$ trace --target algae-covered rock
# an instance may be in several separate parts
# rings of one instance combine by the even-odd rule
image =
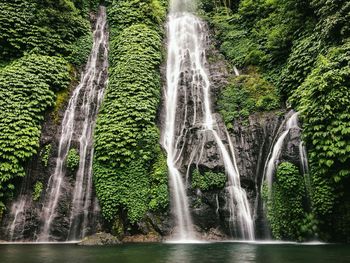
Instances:
[[[99,233],[86,237],[78,244],[81,245],[89,246],[108,245],[114,245],[122,243],[118,240],[118,238],[108,233],[103,232],[99,232]]]

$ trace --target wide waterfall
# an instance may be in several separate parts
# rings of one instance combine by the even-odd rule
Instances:
[[[79,84],[75,89],[69,101],[62,123],[61,133],[55,170],[50,177],[47,187],[46,194],[46,200],[42,210],[41,219],[43,223],[38,241],[50,241],[50,228],[52,223],[56,216],[56,211],[58,203],[60,199],[61,190],[65,183],[66,165],[66,160],[74,137],[78,135],[79,147],[79,167],[77,172],[72,201],[72,205],[70,217],[70,227],[68,239],[73,240],[82,238],[85,234],[90,211],[93,211],[92,188],[92,162],[93,154],[92,141],[94,124],[99,106],[101,104],[103,93],[107,80],[108,56],[108,35],[106,25],[106,12],[105,7],[100,7],[93,36],[94,41],[92,50]],[[83,122],[82,128],[75,124],[77,118],[81,119]]]
[[[163,145],[167,153],[167,161],[172,199],[173,211],[176,221],[176,230],[175,239],[184,240],[195,239],[195,232],[191,217],[188,197],[186,193],[189,168],[186,173],[186,182],[183,173],[179,170],[184,158],[183,153],[187,143],[191,138],[191,131],[196,131],[196,137],[200,142],[190,155],[191,162],[195,163],[200,161],[205,143],[212,137],[217,146],[217,152],[221,157],[228,178],[227,187],[230,216],[230,227],[235,238],[254,239],[254,226],[246,193],[241,187],[239,173],[235,161],[234,148],[226,129],[220,129],[215,116],[212,111],[211,93],[210,88],[211,84],[208,72],[208,64],[206,60],[206,50],[209,38],[206,24],[192,13],[194,6],[191,1],[182,1],[172,0],[171,9],[168,19],[168,54],[166,79],[167,77],[167,84],[165,92],[165,123],[163,129]]]

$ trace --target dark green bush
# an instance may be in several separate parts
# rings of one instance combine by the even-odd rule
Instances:
[[[301,113],[300,117],[304,124],[304,139],[308,146],[310,162],[315,166],[320,174],[327,174],[332,177],[335,182],[339,182],[343,178],[350,175],[350,80],[350,42],[339,47],[331,49],[325,56],[321,55],[318,59],[316,66],[306,80],[297,90],[292,97],[292,102],[296,105]]]
[[[321,41],[319,40],[317,35],[314,34],[301,39],[295,41],[294,47],[292,49],[288,59],[286,65],[283,69],[281,75],[279,79],[278,88],[280,94],[287,98],[292,95],[295,90],[301,85],[307,76],[312,71],[315,66],[318,54],[320,54],[322,49],[324,48]]]
[[[147,1],[135,0],[124,1],[116,0],[112,0],[110,4],[108,9],[109,25],[112,33],[112,37],[117,35],[124,29],[132,25],[139,24],[144,24],[157,31],[159,31],[164,21],[165,15],[165,6],[158,0],[145,0]]]

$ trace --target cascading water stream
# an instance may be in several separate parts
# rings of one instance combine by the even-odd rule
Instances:
[[[70,218],[70,227],[68,239],[72,240],[81,238],[85,236],[88,219],[89,209],[92,203],[92,173],[93,151],[92,143],[93,139],[93,133],[96,116],[103,97],[103,93],[108,80],[107,76],[108,64],[108,40],[106,12],[104,7],[102,7],[96,23],[96,28],[93,35],[95,40],[93,45],[91,57],[93,70],[91,77],[88,81],[84,96],[83,103],[81,107],[84,118],[83,129],[79,139],[80,149],[79,154],[80,158],[79,167],[77,172],[72,204],[72,208]],[[102,64],[99,68],[98,63],[102,60]]]
[[[167,86],[165,92],[165,106],[166,110],[165,125],[163,132],[163,145],[167,153],[167,159],[174,210],[178,231],[177,239],[184,240],[194,239],[194,234],[184,180],[178,168],[178,164],[181,160],[189,130],[195,128],[199,130],[203,140],[202,147],[197,147],[191,155],[191,162],[196,157],[198,148],[201,148],[197,162],[201,159],[204,144],[209,136],[213,137],[217,145],[224,164],[228,180],[227,188],[229,193],[230,221],[232,228],[237,229],[236,235],[244,239],[254,239],[254,228],[247,196],[240,184],[240,178],[234,156],[233,145],[228,136],[230,150],[227,150],[217,130],[218,126],[211,110],[210,87],[210,81],[207,72],[207,66],[205,50],[208,39],[206,24],[197,17],[189,12],[193,10],[193,6],[190,1],[179,1],[173,0],[171,4],[171,9],[168,19],[168,49],[167,72]],[[183,101],[183,107],[179,106],[179,101]],[[193,105],[189,105],[189,100],[193,101]],[[189,175],[187,170],[186,179]]]
[[[167,162],[170,178],[175,216],[176,216],[178,231],[178,239],[183,240],[193,239],[194,232],[187,199],[186,188],[181,175],[176,166],[176,157],[182,154],[178,152],[177,148],[178,141],[175,134],[176,112],[178,97],[178,84],[181,78],[181,65],[184,58],[183,52],[187,50],[186,31],[186,16],[191,19],[188,15],[180,13],[170,14],[168,19],[168,49],[167,72],[167,87],[165,95],[166,99],[166,119],[163,145],[167,153]],[[178,54],[181,52],[180,57]]]
[[[98,109],[102,99],[103,91],[107,81],[108,53],[108,36],[106,26],[106,12],[105,7],[100,7],[93,36],[94,41],[91,53],[79,84],[75,89],[69,101],[62,123],[62,127],[55,170],[48,181],[46,201],[42,210],[41,218],[43,225],[39,236],[38,241],[49,241],[51,225],[56,216],[56,211],[64,181],[66,170],[66,160],[73,138],[74,134],[80,134],[79,139],[80,148],[79,153],[80,160],[74,189],[70,219],[69,239],[81,238],[84,234],[88,218],[88,209],[92,204],[92,159],[93,155],[92,142],[93,129]],[[77,117],[83,120],[83,128],[77,127],[76,122]],[[83,98],[83,102],[80,108],[79,105],[81,96]]]
[[[23,183],[21,187],[20,193],[16,201],[12,204],[10,213],[10,217],[12,220],[8,224],[6,228],[8,236],[8,240],[11,241],[17,240],[21,238],[23,234],[25,226],[25,217],[26,209],[30,206],[32,201],[32,197],[26,194],[26,188],[27,190],[30,186],[30,182],[29,177],[25,177]]]
[[[304,177],[304,180],[307,192],[309,195],[311,192],[311,181],[309,173],[309,168],[308,164],[307,151],[305,146],[302,140],[301,139],[299,146],[299,156],[300,156],[302,172]]]
[[[285,129],[281,135],[278,138],[272,149],[272,152],[269,153],[268,158],[269,161],[267,163],[264,170],[266,171],[264,175],[264,180],[266,180],[268,185],[268,189],[272,189],[272,185],[274,172],[276,168],[276,164],[280,156],[285,138],[289,132],[292,128],[298,128],[298,114],[299,113],[295,112],[289,118],[286,123],[286,125]]]
[[[268,161],[265,165],[265,169],[264,179],[267,183],[269,189],[272,189],[273,177],[276,169],[276,165],[279,159],[284,143],[286,137],[290,131],[290,130],[295,128],[300,129],[298,125],[298,118],[299,112],[293,112],[287,120],[285,126],[284,130],[278,138],[271,151],[268,156]],[[299,148],[299,156],[300,158],[302,171],[304,176],[307,176],[308,170],[308,163],[306,151],[302,141],[300,141]],[[309,186],[308,182],[306,185]],[[304,180],[307,181],[307,179]]]
[[[11,209],[11,213],[13,216],[13,220],[12,222],[7,229],[10,241],[13,241],[13,238],[15,230],[19,225],[18,223],[20,222],[19,218],[22,216],[25,211],[26,201],[27,196],[22,194],[17,202],[13,203]],[[22,223],[22,227],[24,227],[23,221]]]

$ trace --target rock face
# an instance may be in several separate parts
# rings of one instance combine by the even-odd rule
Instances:
[[[94,235],[85,237],[82,241],[78,243],[78,245],[87,246],[91,246],[110,245],[116,245],[121,243],[116,237],[108,233],[100,232],[95,234]]]

